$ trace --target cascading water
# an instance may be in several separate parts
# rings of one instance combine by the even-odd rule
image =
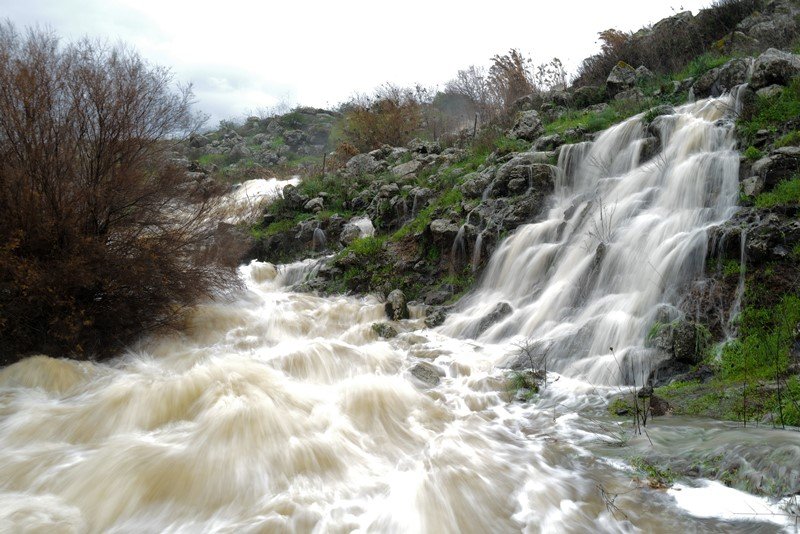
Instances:
[[[559,184],[548,219],[521,229],[495,254],[478,296],[441,331],[424,329],[421,318],[395,323],[400,335],[387,341],[378,337],[371,325],[386,320],[383,303],[371,298],[321,297],[287,290],[318,268],[313,260],[280,267],[256,262],[240,268],[247,290],[230,300],[196,307],[185,334],[147,340],[109,365],[32,357],[0,371],[0,532],[424,532],[428,533],[515,532],[776,532],[787,520],[765,501],[737,491],[702,485],[664,492],[637,485],[613,446],[618,422],[602,421],[608,389],[586,380],[603,343],[631,351],[660,301],[665,303],[702,260],[704,228],[732,210],[728,172],[736,173],[727,130],[713,122],[723,114],[723,100],[684,107],[662,124],[667,163],[637,163],[641,123],[632,120],[602,135],[594,145],[579,145],[564,150]],[[537,403],[511,403],[504,371],[497,366],[508,354],[509,344],[487,343],[509,333],[548,341],[553,350],[563,351],[570,333],[583,330],[587,355],[563,360],[563,376],[554,375]],[[677,420],[651,430],[652,441],[633,437],[628,447],[674,448],[676,438],[713,458],[739,431],[720,424]],[[465,332],[480,314],[479,299],[512,301],[516,312],[475,341],[446,335]],[[794,434],[748,430],[748,439],[800,458]],[[434,388],[417,381],[412,370],[419,364],[434,365],[442,378]],[[606,166],[591,165],[613,147]]]
[[[595,142],[563,147],[559,160],[559,172],[550,210],[541,221],[521,228],[500,246],[488,266],[480,289],[461,304],[461,312],[450,319],[442,331],[451,335],[476,336],[479,324],[498,302],[507,301],[514,307],[513,313],[481,334],[479,339],[491,342],[518,335],[533,341],[555,371],[601,383],[639,382],[649,373],[648,351],[641,349],[646,333],[666,306],[677,301],[680,290],[703,270],[708,229],[733,215],[738,197],[738,155],[734,148],[731,115],[733,96],[685,105],[672,114],[658,117],[647,130],[640,115],[603,132]],[[662,147],[658,154],[643,155],[655,134]]]

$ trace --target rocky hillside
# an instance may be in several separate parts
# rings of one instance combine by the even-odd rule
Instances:
[[[732,419],[778,418],[781,422],[800,423],[800,409],[788,399],[800,399],[798,334],[800,274],[800,146],[800,57],[796,39],[799,8],[795,2],[774,1],[761,12],[750,14],[680,71],[665,75],[620,60],[608,73],[604,84],[531,94],[514,103],[513,128],[498,132],[489,125],[473,139],[464,135],[450,146],[418,139],[403,147],[386,146],[351,158],[342,169],[309,175],[296,186],[288,186],[251,232],[255,242],[250,257],[273,262],[286,262],[312,256],[324,258],[314,276],[297,287],[329,293],[377,293],[386,296],[400,289],[405,299],[426,305],[429,326],[441,323],[450,305],[475,282],[497,244],[518,226],[538,219],[553,188],[558,157],[573,143],[592,140],[596,133],[639,112],[653,135],[641,144],[640,160],[651,158],[660,151],[658,119],[689,99],[718,95],[747,82],[748,88],[740,91],[737,128],[741,151],[741,210],[734,219],[711,232],[706,276],[688,286],[679,317],[667,317],[653,326],[648,343],[662,354],[663,364],[650,378],[673,412],[707,414]],[[325,147],[321,138],[282,117],[265,122],[250,119],[242,128],[193,140],[215,149],[199,159],[234,153],[274,161],[276,139],[307,154],[317,154]],[[312,130],[322,132],[334,114],[297,111],[294,119],[314,117]],[[681,13],[634,37],[640,40],[692,17]],[[486,318],[486,328],[511,310],[500,302]],[[742,319],[731,323],[726,314],[738,305]],[[742,395],[750,395],[752,403],[740,410]]]
[[[251,177],[282,175],[288,172],[299,172],[319,166],[325,153],[333,146],[331,135],[336,126],[340,116],[339,112],[306,107],[299,107],[287,114],[263,117],[250,116],[240,125],[223,120],[218,129],[192,135],[182,149],[182,155],[195,163],[196,170],[226,181],[236,182]]]

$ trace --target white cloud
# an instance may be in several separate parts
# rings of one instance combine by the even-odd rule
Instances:
[[[48,24],[67,40],[86,34],[130,43],[151,61],[171,67],[178,80],[193,82],[200,110],[212,114],[214,121],[271,106],[288,95],[294,102],[318,106],[334,106],[357,91],[366,92],[383,83],[441,85],[470,64],[487,65],[491,56],[515,47],[532,56],[539,63],[558,55],[572,72],[583,58],[597,50],[596,33],[611,27],[630,31],[674,13],[669,0],[600,2],[565,0],[557,2],[522,2],[499,0],[494,2],[409,0],[396,3],[359,1],[274,1],[102,0],[0,0],[3,14],[18,25]],[[682,5],[694,11],[708,2],[693,0]]]

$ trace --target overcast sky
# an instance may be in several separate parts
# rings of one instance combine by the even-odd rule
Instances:
[[[477,2],[465,1],[404,0],[400,2],[348,0],[319,1],[175,0],[0,0],[0,14],[20,27],[35,25],[49,26],[68,41],[85,35],[130,43],[148,60],[171,68],[177,81],[193,83],[197,109],[211,115],[211,125],[223,118],[240,118],[283,102],[332,108],[357,92],[368,92],[384,82],[439,87],[469,65],[489,66],[491,56],[516,47],[539,64],[558,56],[572,75],[582,59],[598,51],[597,33],[611,27],[629,32],[685,9],[695,11],[710,4],[710,0],[625,0],[621,1],[561,0],[516,2],[501,0]]]

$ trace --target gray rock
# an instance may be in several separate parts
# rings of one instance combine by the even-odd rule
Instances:
[[[324,207],[324,202],[323,198],[319,197],[314,197],[316,198],[311,199],[304,204],[303,209],[307,211],[316,212],[314,213],[321,211]]]
[[[397,165],[391,168],[391,171],[395,176],[402,177],[413,175],[419,171],[422,167],[422,163],[417,160],[411,160],[411,161]]]
[[[384,322],[374,323],[371,326],[372,330],[380,337],[386,339],[390,339],[396,337],[398,334],[397,330],[389,324]]]
[[[343,226],[341,234],[339,239],[342,244],[346,246],[352,243],[361,237],[361,229],[357,225],[348,223]]]
[[[350,176],[359,176],[365,174],[374,174],[386,169],[386,163],[383,161],[379,161],[368,154],[360,154],[353,157],[346,163],[345,172]]]
[[[290,209],[299,209],[307,203],[309,199],[306,195],[300,193],[294,185],[288,184],[282,190],[284,200],[286,201],[287,205]]]
[[[433,328],[444,323],[446,318],[446,312],[441,307],[433,306],[426,309],[425,325],[429,328]],[[445,302],[450,296],[450,294],[446,292],[439,292],[444,294],[444,298],[441,300],[439,295],[434,299],[440,303]],[[426,301],[428,300],[428,296],[426,296]]]
[[[760,159],[753,164],[752,169],[753,174],[757,175],[764,180],[764,185],[766,189],[771,189],[781,181],[789,178],[796,173],[798,168],[800,168],[800,147],[788,146],[774,150],[770,155]]]
[[[552,189],[553,177],[553,169],[550,165],[542,163],[535,163],[536,159],[533,153],[528,152],[515,156],[510,160],[501,166],[497,171],[489,193],[490,197],[494,198],[508,196],[509,192],[509,182],[514,179],[523,179],[527,181],[530,187],[549,191]]]
[[[518,195],[523,193],[527,190],[528,186],[528,180],[523,178],[516,178],[509,180],[507,186],[508,192],[513,195]]]
[[[400,186],[396,183],[385,184],[380,186],[377,196],[380,198],[391,198],[398,195],[400,192]]]
[[[535,110],[539,109],[543,103],[544,99],[540,94],[530,94],[519,98],[511,104],[511,109],[518,112],[524,111]]]
[[[774,84],[783,85],[787,85],[793,77],[800,75],[800,56],[772,48],[770,48],[758,57],[753,64],[753,71],[750,85],[752,89],[757,90]]]
[[[614,99],[619,101],[620,100],[625,100],[635,102],[639,102],[643,100],[645,96],[641,89],[637,88],[626,89],[615,94]]]
[[[633,87],[636,83],[636,70],[627,63],[620,61],[611,71],[606,81],[606,86],[609,96],[613,96],[620,92],[624,91]]]
[[[400,320],[409,318],[409,311],[404,293],[400,289],[395,289],[388,294],[385,306],[385,311],[388,317],[392,320]]]
[[[740,26],[746,29],[748,37],[758,42],[762,47],[767,46],[772,46],[783,47],[796,35],[798,27],[797,14],[797,10],[793,8],[779,12],[777,9],[770,13],[767,12],[769,8],[778,4],[778,2],[771,2],[772,6],[768,6],[764,13],[753,17],[749,20]]]
[[[252,155],[252,151],[243,143],[240,143],[233,146],[229,152],[229,156],[234,159],[241,159],[249,157]]]
[[[655,75],[648,68],[642,65],[635,69],[635,83],[640,84],[648,82],[654,79]]]
[[[557,106],[566,108],[572,106],[572,95],[568,92],[564,90],[552,89],[546,97]]]
[[[538,113],[535,111],[531,110],[519,113],[513,126],[509,133],[510,137],[529,141],[533,141],[545,131]]]
[[[606,98],[605,90],[601,87],[595,86],[585,86],[574,90],[573,95],[573,103],[578,109],[583,108],[603,102]]]
[[[537,139],[532,148],[537,151],[550,151],[555,149],[564,144],[564,142],[561,136],[557,134],[552,134],[554,135],[544,136]]]
[[[455,238],[461,226],[447,219],[435,219],[430,223],[429,228],[434,244],[440,248],[443,247],[449,247]]]
[[[425,141],[415,138],[407,145],[409,150],[413,153],[425,155],[430,154],[439,154],[441,151],[441,147],[437,141]]]
[[[716,91],[717,96],[719,94],[717,86],[717,81],[720,72],[720,68],[713,68],[702,75],[692,84],[692,90],[696,98],[706,98],[713,95]]]
[[[414,187],[409,190],[408,195],[411,201],[411,216],[414,217],[427,206],[429,201],[433,194],[434,193],[430,189],[423,187]]]
[[[744,54],[750,54],[757,50],[759,46],[759,41],[741,31],[735,31],[727,34],[714,43],[714,48],[727,55],[739,53]]]
[[[761,193],[764,189],[764,184],[765,182],[763,178],[759,176],[753,176],[746,179],[741,182],[740,185],[741,192],[745,195],[750,196],[756,196]]]
[[[701,325],[697,323],[689,321],[680,321],[674,329],[672,333],[673,351],[674,358],[679,362],[694,365],[700,363],[704,357],[709,346],[710,338],[707,330]]]
[[[481,319],[477,327],[476,335],[480,335],[495,324],[512,313],[513,309],[509,303],[505,302],[500,302],[488,313],[483,317]]]
[[[435,365],[428,362],[419,362],[410,369],[410,372],[413,377],[430,387],[433,387],[439,384],[441,375],[443,377],[445,373]]]
[[[730,91],[736,86],[747,82],[753,60],[749,58],[736,58],[729,61],[721,67],[716,82],[716,88],[717,94]]]
[[[774,84],[766,87],[761,88],[756,91],[756,95],[760,97],[767,98],[773,98],[779,96],[784,92],[785,88],[780,85]]]
[[[209,139],[205,136],[201,134],[192,134],[189,139],[189,146],[192,148],[201,148],[206,146],[210,143]]]

